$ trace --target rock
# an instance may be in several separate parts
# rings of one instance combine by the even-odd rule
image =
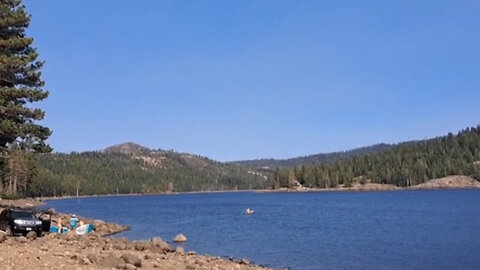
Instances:
[[[122,242],[118,242],[118,243],[113,244],[113,248],[119,250],[124,250],[128,247],[127,246],[126,244]]]
[[[99,264],[104,267],[109,268],[125,269],[125,263],[122,259],[117,257],[116,257],[113,253],[108,256],[102,259]]]
[[[148,245],[144,242],[140,241],[134,243],[134,249],[138,251],[142,251],[148,249]]]
[[[129,253],[125,253],[121,255],[121,257],[125,262],[126,263],[131,264],[137,267],[141,267],[142,266],[142,262],[141,258],[133,254]]]
[[[173,252],[174,250],[174,248],[169,244],[161,238],[159,237],[154,237],[152,238],[151,239],[151,244],[158,249],[163,252]]]
[[[97,263],[98,259],[97,255],[92,253],[91,253],[87,255],[87,259],[93,264]]]
[[[102,250],[108,251],[112,249],[113,245],[109,243],[105,244],[102,248]]]
[[[162,243],[165,241],[160,237],[153,237],[152,239],[151,237],[151,242],[155,245],[157,245]]]
[[[198,254],[194,251],[189,251],[188,250],[187,255],[195,255]]]
[[[7,238],[6,234],[2,232],[0,234],[0,243],[4,242]]]
[[[250,265],[250,261],[246,259],[243,259],[239,262],[242,264],[246,265]]]
[[[33,240],[37,238],[37,233],[33,231],[31,231],[27,233],[26,236],[27,239]]]
[[[51,214],[55,214],[56,213],[56,209],[54,208],[49,208],[47,211],[47,213]]]
[[[128,263],[126,264],[125,265],[125,269],[128,270],[133,270],[138,269],[133,265]]]
[[[84,265],[89,265],[93,263],[87,258],[82,258],[81,263]]]
[[[26,237],[22,236],[18,236],[20,237],[16,237],[16,241],[20,243],[26,243],[28,241]]]
[[[156,258],[151,254],[148,253],[144,255],[144,259],[147,260]]]
[[[173,240],[175,242],[186,242],[187,240],[186,236],[182,234],[178,234]]]
[[[183,247],[179,246],[176,248],[176,252],[180,254],[184,254],[185,252]]]
[[[161,266],[162,265],[158,263],[154,263],[153,266],[155,268],[160,268]]]

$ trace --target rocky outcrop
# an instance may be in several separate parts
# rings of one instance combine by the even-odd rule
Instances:
[[[457,188],[460,189],[467,188],[465,189],[474,188],[480,188],[480,182],[472,178],[467,176],[456,175],[454,176],[449,176],[441,178],[435,179],[430,180],[424,183],[414,186],[409,188],[416,189],[453,189]]]
[[[187,240],[186,236],[182,234],[178,234],[173,240],[175,242],[186,242]]]

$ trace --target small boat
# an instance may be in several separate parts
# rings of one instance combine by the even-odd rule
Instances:
[[[249,208],[247,208],[245,212],[245,214],[253,214],[254,212],[255,211]]]

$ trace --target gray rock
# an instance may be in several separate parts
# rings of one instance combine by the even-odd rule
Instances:
[[[195,255],[198,254],[194,251],[189,251],[188,250],[187,255]]]
[[[182,234],[178,234],[173,240],[175,242],[186,242],[187,240],[186,236]]]
[[[33,240],[37,238],[37,233],[33,231],[31,231],[27,233],[26,236],[27,239]]]
[[[102,259],[99,264],[104,267],[109,268],[125,269],[125,263],[122,259],[117,257],[116,257],[113,253],[108,256]]]
[[[133,254],[129,253],[125,253],[121,255],[121,257],[125,262],[126,263],[131,264],[137,267],[141,267],[142,266],[142,262],[141,258]]]

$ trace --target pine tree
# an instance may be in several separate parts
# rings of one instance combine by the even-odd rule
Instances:
[[[41,79],[41,69],[44,62],[37,60],[38,56],[36,49],[32,47],[33,38],[26,36],[26,29],[29,25],[30,17],[21,0],[0,0],[0,160],[0,178],[0,194],[4,185],[6,167],[9,163],[10,150],[14,148],[27,152],[50,152],[51,148],[45,142],[52,132],[48,129],[35,122],[44,119],[44,111],[31,107],[30,103],[37,102],[47,98],[49,92],[43,90],[44,83]]]

